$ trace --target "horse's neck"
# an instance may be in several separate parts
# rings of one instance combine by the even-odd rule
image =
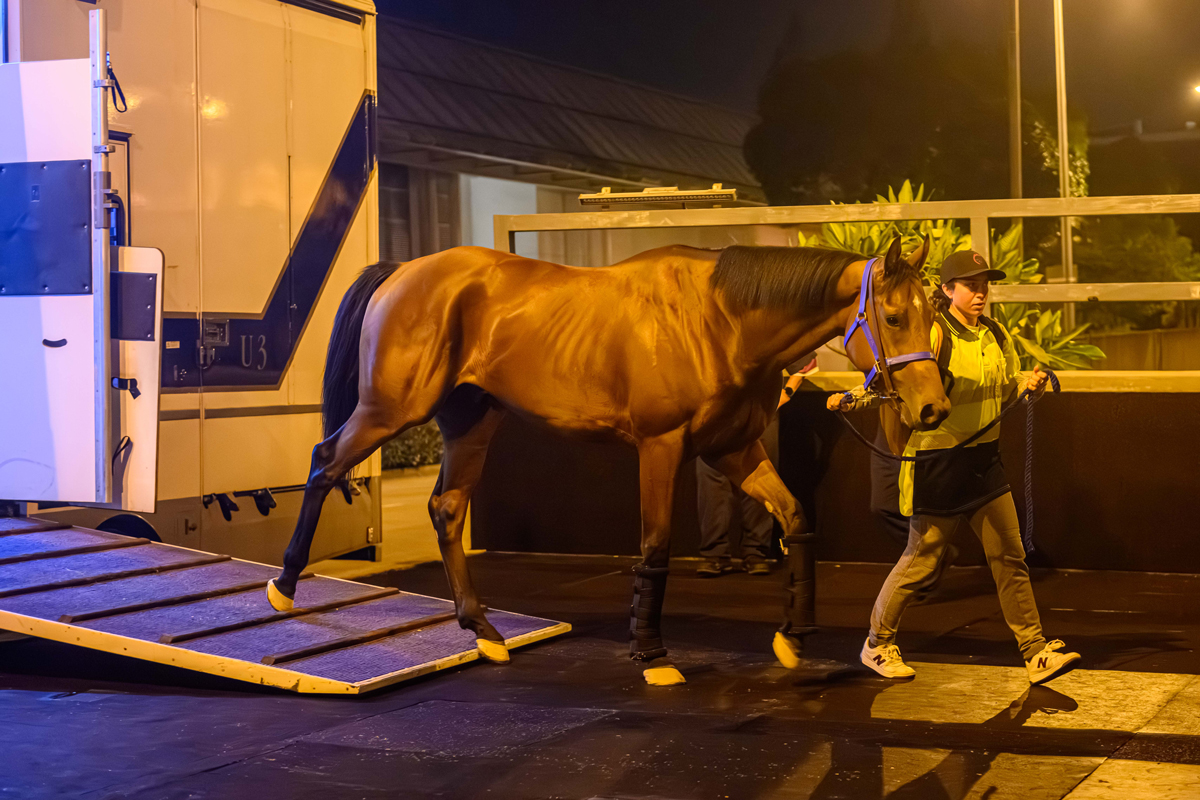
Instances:
[[[839,333],[839,313],[815,312],[799,316],[776,312],[756,311],[743,315],[740,327],[740,344],[741,358],[746,372],[761,372],[777,375],[778,371],[816,349]]]
[[[779,310],[771,311],[751,311],[743,315],[742,339],[748,362],[776,371],[790,364],[841,334],[848,327],[849,321],[857,309],[859,289],[866,261],[859,261],[852,264],[844,270],[830,305],[822,310],[791,313]]]

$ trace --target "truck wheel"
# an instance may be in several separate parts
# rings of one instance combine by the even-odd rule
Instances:
[[[98,526],[97,530],[131,537],[148,539],[152,542],[162,542],[161,538],[151,524],[139,516],[127,513],[116,515],[107,519]]]

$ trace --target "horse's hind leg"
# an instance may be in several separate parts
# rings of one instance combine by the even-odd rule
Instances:
[[[756,441],[746,448],[710,462],[730,478],[732,483],[757,500],[779,521],[784,533],[784,542],[787,552],[787,568],[785,572],[785,621],[774,637],[773,649],[781,664],[789,668],[799,667],[802,637],[815,632],[815,565],[811,542],[813,534],[807,531],[803,510],[789,491],[769,460],[761,442]]]
[[[662,686],[684,683],[685,679],[669,660],[661,635],[661,618],[669,565],[671,524],[676,481],[684,452],[684,436],[682,432],[673,432],[667,435],[644,440],[639,445],[639,465],[643,563],[635,567],[634,593],[631,610],[631,659],[645,663],[643,675],[648,684]]]
[[[496,662],[508,662],[509,656],[503,638],[488,621],[471,581],[462,545],[462,535],[471,496],[480,478],[490,441],[504,415],[482,391],[464,386],[455,391],[436,416],[445,444],[440,474],[429,504],[429,513],[437,534],[444,567],[453,596],[460,627],[474,632],[481,656]]]
[[[311,545],[323,504],[330,490],[352,469],[384,443],[416,421],[410,418],[397,418],[396,414],[376,404],[360,403],[342,428],[314,447],[309,478],[304,491],[301,509],[293,535],[284,556],[284,566],[280,576],[268,583],[267,594],[272,607],[282,611],[292,608],[299,574],[307,566]]]

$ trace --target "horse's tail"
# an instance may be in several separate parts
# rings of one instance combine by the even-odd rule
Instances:
[[[327,352],[323,382],[323,432],[325,440],[342,427],[352,414],[358,402],[359,364],[359,345],[363,321],[370,299],[384,281],[399,268],[400,264],[393,262],[380,262],[366,267],[343,297],[335,318],[331,337]]]

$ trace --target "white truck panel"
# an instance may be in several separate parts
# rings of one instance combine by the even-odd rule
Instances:
[[[93,299],[91,295],[60,295],[48,297],[27,296],[0,298],[0,375],[21,377],[6,380],[0,422],[0,498],[27,501],[82,501],[95,499],[95,413],[93,339]],[[42,340],[67,342],[61,347],[48,347]]]
[[[88,501],[96,497],[96,368],[93,348],[94,300],[91,294],[0,297],[0,374],[7,376],[0,412],[0,497],[28,501]],[[85,59],[0,65],[0,148],[0,163],[91,160],[91,64]],[[67,341],[55,348],[42,342]]]
[[[156,295],[155,299],[154,340],[123,340],[113,342],[115,372],[121,377],[136,380],[140,392],[136,398],[128,391],[120,392],[116,410],[119,436],[129,437],[128,447],[122,447],[119,438],[112,463],[113,478],[111,507],[137,512],[152,513],[156,510],[159,433],[159,404],[161,377],[162,288],[164,261],[162,252],[154,248],[118,247],[113,259],[117,271],[155,276]]]
[[[375,26],[371,1],[341,0],[341,5],[366,12],[358,23],[277,0],[101,0],[108,17],[108,49],[129,105],[127,113],[108,112],[110,129],[128,135],[128,175],[113,163],[113,180],[128,205],[132,246],[161,248],[165,257],[160,314],[177,318],[260,318],[275,288],[364,93],[375,90]],[[332,320],[343,293],[378,250],[376,182],[373,178],[302,331],[295,328],[290,360],[279,384],[195,384],[205,368],[189,363],[196,344],[175,332],[166,352],[188,375],[162,394],[155,479],[158,508],[153,523],[167,540],[195,544],[198,535],[208,544],[273,560],[282,554],[281,536],[294,520],[300,493],[279,494],[279,509],[263,517],[244,494],[231,522],[224,520],[211,495],[302,483],[306,479],[312,447],[320,437],[320,380]],[[88,55],[87,5],[73,0],[9,0],[15,33],[24,44],[11,55],[25,60]],[[378,515],[378,497],[364,497],[352,507],[340,499],[319,532],[315,551],[344,552],[374,541],[358,528],[365,503]],[[0,146],[15,139],[3,127],[17,125],[9,114],[0,114]],[[378,454],[360,469],[360,475],[380,475]],[[92,155],[85,123],[78,158]],[[223,352],[238,357],[238,336]],[[21,141],[48,140],[22,130]],[[91,85],[86,59],[81,64],[87,88]],[[52,70],[49,62],[21,67]],[[87,122],[88,103],[82,103],[80,115]]]
[[[9,64],[0,65],[0,96],[3,100],[3,111],[0,115],[0,163],[91,159],[91,88],[89,60],[81,59]],[[86,31],[84,52],[86,56]]]

